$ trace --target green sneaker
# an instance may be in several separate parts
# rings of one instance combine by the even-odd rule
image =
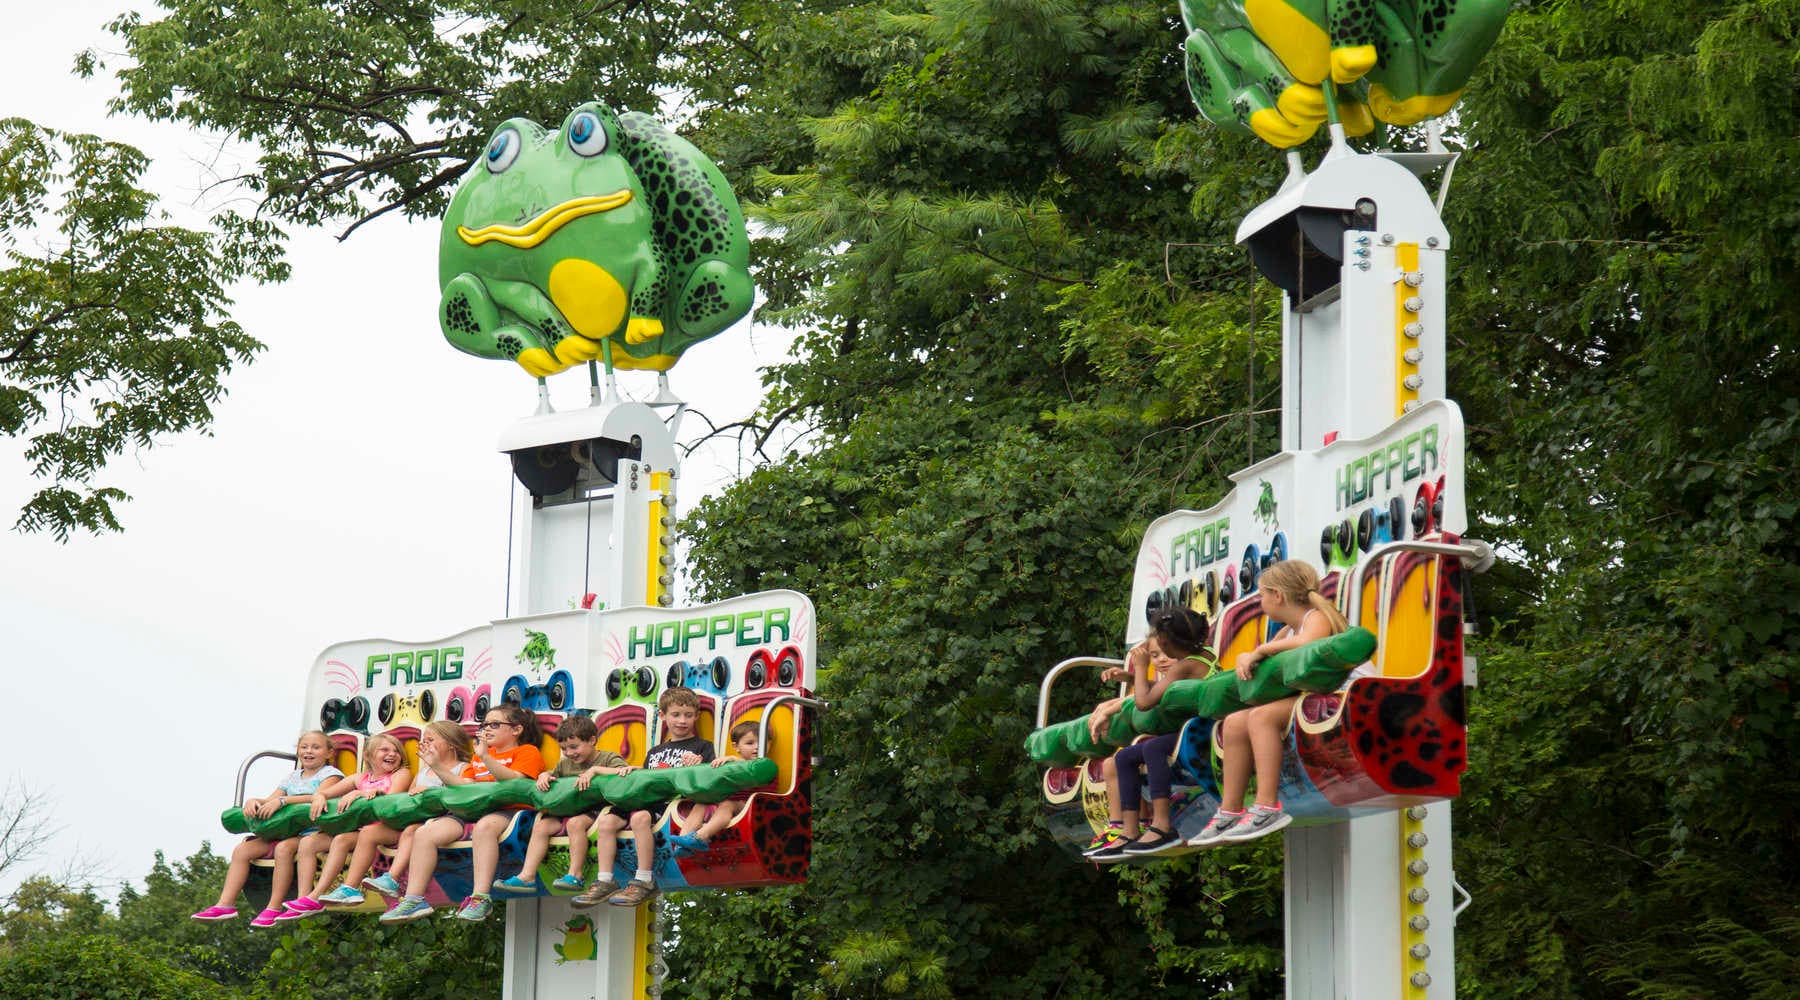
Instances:
[[[472,922],[478,922],[486,920],[492,911],[493,905],[491,898],[486,894],[472,895],[462,901],[455,915],[456,919]]]
[[[409,895],[402,898],[396,906],[380,916],[379,923],[397,923],[413,921],[429,917],[435,910],[423,895]]]

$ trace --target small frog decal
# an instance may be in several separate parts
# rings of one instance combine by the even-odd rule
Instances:
[[[572,917],[561,928],[564,938],[563,943],[552,943],[552,948],[557,956],[555,964],[559,965],[574,961],[594,961],[597,950],[597,937],[594,924],[587,916],[578,914]]]
[[[555,133],[521,117],[502,122],[462,182],[444,218],[440,240],[440,326],[453,347],[476,356],[514,361],[538,378],[603,357],[615,368],[667,371],[687,348],[724,330],[748,312],[753,300],[746,229],[738,202],[717,166],[696,148],[642,113],[616,114],[592,101],[573,110]]]
[[[1269,530],[1273,530],[1279,524],[1277,516],[1278,509],[1272,485],[1267,479],[1261,481],[1259,495],[1253,513],[1256,520]]]
[[[547,633],[524,629],[527,641],[515,658],[516,662],[528,664],[534,669],[554,668],[556,664],[554,658],[555,650],[550,646]]]

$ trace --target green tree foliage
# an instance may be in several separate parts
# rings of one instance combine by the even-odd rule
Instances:
[[[771,372],[759,430],[793,419],[814,429],[807,452],[774,461],[695,510],[687,525],[706,595],[792,585],[820,605],[822,719],[813,878],[804,888],[683,898],[672,961],[688,995],[915,996],[1274,995],[1280,979],[1280,870],[1276,846],[1214,852],[1135,873],[1096,873],[1049,849],[1035,819],[1037,776],[1018,753],[1044,669],[1068,655],[1116,649],[1131,555],[1148,518],[1218,496],[1226,472],[1272,450],[1276,297],[1229,244],[1235,221],[1282,179],[1267,149],[1197,123],[1181,84],[1175,4],[1140,0],[963,0],[244,4],[165,0],[166,17],[123,19],[125,109],[225,129],[262,150],[253,184],[280,218],[347,226],[391,207],[428,215],[493,123],[514,113],[544,119],[590,96],[641,108],[678,94],[686,131],[725,165],[756,218],[764,316],[803,330],[797,359]],[[1466,799],[1458,807],[1458,877],[1477,897],[1459,924],[1459,985],[1478,997],[1781,996],[1796,974],[1796,700],[1796,372],[1795,0],[1523,2],[1470,89],[1453,137],[1466,151],[1453,196],[1452,388],[1469,415],[1473,529],[1508,554],[1478,594],[1487,622]],[[1069,683],[1060,716],[1101,693]]]
[[[122,490],[96,482],[110,458],[184,431],[206,429],[232,366],[250,361],[263,346],[226,317],[228,286],[241,279],[281,280],[287,273],[279,258],[278,233],[270,224],[227,213],[214,218],[212,233],[167,225],[153,195],[137,186],[148,161],[137,149],[91,136],[59,133],[17,118],[0,120],[0,303],[0,435],[23,439],[34,477],[46,481],[21,510],[14,527],[27,531],[47,530],[62,541],[74,530],[119,530],[115,505],[129,499]]]
[[[112,1000],[232,1000],[235,994],[201,976],[174,968],[142,954],[120,939],[104,935],[69,933],[37,941],[11,954],[0,956],[0,996],[52,1000]]]

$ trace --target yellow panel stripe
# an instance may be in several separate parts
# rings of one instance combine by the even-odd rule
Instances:
[[[1408,839],[1414,834],[1422,834],[1422,821],[1413,817],[1411,809],[1401,809],[1400,814],[1399,863],[1401,870],[1400,888],[1401,940],[1401,983],[1403,1000],[1426,1000],[1428,988],[1415,984],[1411,977],[1426,970],[1426,959],[1415,957],[1410,949],[1417,945],[1424,945],[1427,931],[1413,929],[1411,920],[1425,917],[1425,903],[1411,900],[1410,893],[1415,889],[1424,889],[1425,875],[1414,875],[1407,868],[1413,860],[1423,860],[1423,850],[1411,846]]]
[[[630,995],[633,1000],[649,1000],[649,974],[651,930],[651,910],[658,902],[652,900],[636,908],[634,914],[633,976]]]
[[[1404,414],[1406,402],[1419,400],[1419,392],[1405,386],[1405,377],[1419,372],[1419,367],[1405,361],[1405,352],[1415,343],[1403,333],[1406,325],[1415,320],[1416,316],[1405,309],[1405,301],[1418,291],[1405,283],[1404,274],[1419,270],[1419,248],[1417,243],[1399,243],[1396,249],[1396,262],[1401,273],[1395,279],[1395,372],[1394,393],[1396,418]]]
[[[660,583],[659,578],[662,574],[661,557],[665,550],[662,542],[665,532],[662,521],[668,510],[662,498],[667,493],[672,475],[667,472],[652,472],[650,479],[651,490],[658,497],[649,503],[650,520],[647,553],[645,604],[653,607],[660,606],[660,598],[669,590]]]

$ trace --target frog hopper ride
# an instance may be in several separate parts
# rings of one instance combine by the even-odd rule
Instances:
[[[592,101],[573,109],[555,132],[520,117],[501,123],[454,195],[441,228],[439,325],[453,347],[480,357],[513,361],[538,378],[598,359],[611,368],[668,371],[689,347],[726,329],[749,311],[753,300],[745,225],[736,197],[715,164],[699,150],[642,113],[616,114]]]

